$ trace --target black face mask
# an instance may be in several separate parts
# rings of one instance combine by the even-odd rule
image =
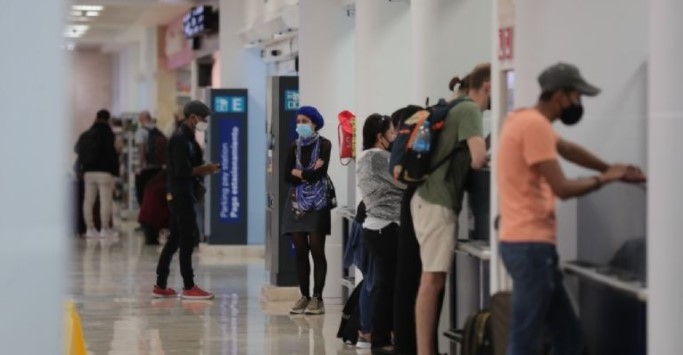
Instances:
[[[491,110],[491,97],[489,97],[487,107],[486,109],[489,110]]]
[[[572,105],[564,109],[563,110],[560,115],[560,118],[563,124],[570,126],[577,124],[581,120],[584,110],[582,105],[572,103]]]
[[[393,141],[389,141],[389,139],[387,139],[387,138],[383,136],[384,140],[388,143],[386,149],[388,151],[392,151],[393,145]]]

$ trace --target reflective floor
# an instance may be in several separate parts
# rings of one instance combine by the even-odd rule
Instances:
[[[327,314],[322,316],[288,316],[286,307],[274,307],[278,310],[266,312],[260,303],[261,286],[267,282],[263,259],[221,259],[195,256],[196,282],[202,287],[216,293],[216,299],[212,301],[153,300],[149,295],[155,280],[155,269],[160,247],[144,246],[142,236],[130,232],[118,240],[92,240],[76,242],[70,277],[71,293],[81,317],[86,342],[90,354],[303,354],[343,354],[370,353],[343,345],[336,335],[342,307],[326,305]],[[175,256],[169,286],[179,290],[182,285]]]

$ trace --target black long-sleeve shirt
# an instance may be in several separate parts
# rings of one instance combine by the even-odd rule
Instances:
[[[331,142],[323,137],[320,137],[320,153],[318,159],[323,160],[323,166],[319,169],[303,169],[302,174],[303,179],[308,182],[311,183],[319,181],[327,175],[331,153]],[[302,180],[291,174],[292,170],[296,168],[296,141],[290,147],[288,153],[285,167],[284,176],[285,181],[291,185],[294,186],[301,184]],[[304,167],[310,166],[311,157],[315,144],[301,148],[301,162]]]
[[[201,182],[200,178],[191,176],[193,168],[204,164],[202,150],[197,141],[193,130],[182,123],[176,130],[169,141],[168,148],[168,162],[167,166],[168,182],[168,190],[174,194],[185,193],[193,194],[197,185]]]
[[[115,146],[115,136],[112,129],[108,123],[96,122],[91,128],[80,136],[75,149],[77,153],[86,134],[91,135],[88,139],[96,146],[92,148],[97,150],[97,154],[96,159],[86,163],[80,163],[82,172],[104,172],[109,173],[114,176],[119,176],[120,170],[120,164],[117,152]]]

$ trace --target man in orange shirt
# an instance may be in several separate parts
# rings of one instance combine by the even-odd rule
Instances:
[[[555,214],[555,197],[566,199],[583,195],[596,190],[605,184],[621,180],[627,182],[642,182],[646,179],[639,168],[620,164],[610,165],[578,145],[563,139],[554,132],[551,124],[559,118],[566,126],[578,123],[582,116],[581,95],[596,96],[600,90],[584,81],[575,65],[559,63],[544,70],[538,78],[542,93],[536,107],[513,111],[503,124],[497,155],[497,185],[499,190],[501,211],[500,251],[504,263],[513,280],[512,311],[508,355],[533,355],[540,354],[543,331],[549,331],[555,354],[581,354],[582,344],[578,321],[563,285],[555,243],[557,230]],[[558,156],[578,165],[599,172],[594,177],[576,179],[566,179],[558,162]]]

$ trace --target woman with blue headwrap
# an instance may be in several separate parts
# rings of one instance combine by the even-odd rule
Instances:
[[[282,233],[290,235],[294,243],[296,258],[296,265],[300,290],[302,296],[290,311],[291,314],[324,314],[324,307],[322,293],[327,272],[327,263],[324,251],[325,239],[330,232],[332,200],[328,193],[331,187],[327,173],[331,152],[331,142],[323,137],[318,132],[324,125],[324,119],[315,107],[303,106],[297,111],[297,125],[296,130],[298,137],[291,145],[285,168],[285,180],[290,186],[287,203],[284,207]],[[309,251],[314,263],[314,284],[312,297],[310,293],[310,274]]]

